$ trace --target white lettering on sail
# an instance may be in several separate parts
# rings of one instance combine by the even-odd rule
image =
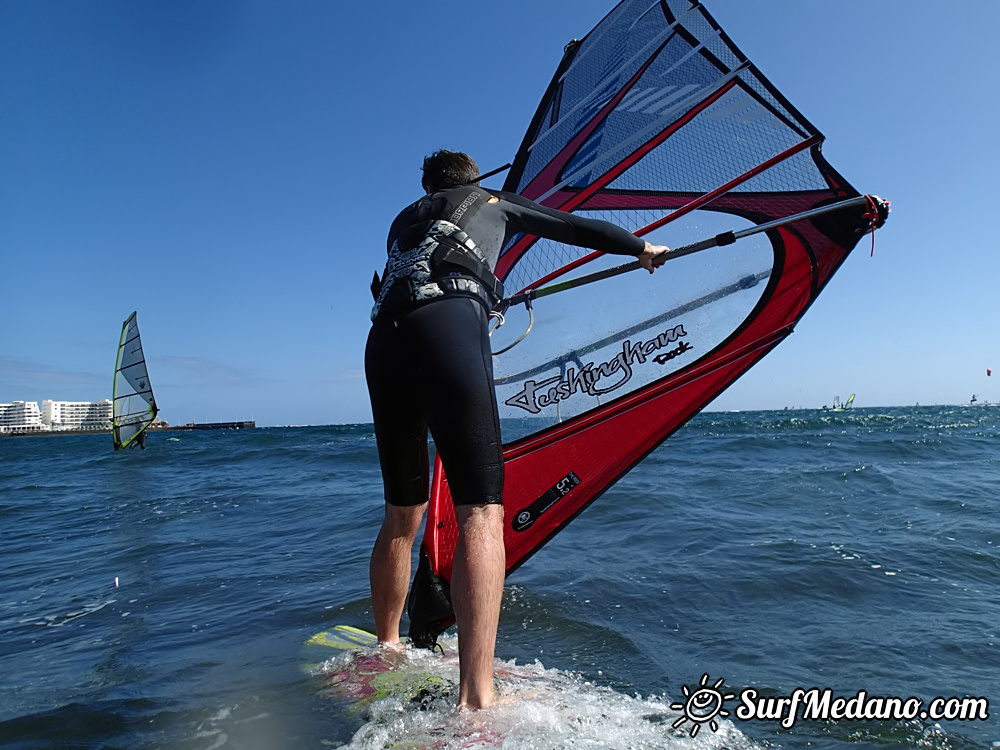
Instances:
[[[621,351],[612,359],[596,366],[593,362],[583,365],[579,370],[568,368],[564,377],[554,376],[541,381],[526,380],[519,392],[505,401],[507,405],[523,409],[533,414],[539,413],[542,408],[553,405],[568,398],[577,393],[598,396],[617,390],[632,379],[634,365],[645,363],[654,352],[662,352],[651,359],[660,366],[694,348],[692,344],[678,340],[687,335],[682,323],[647,341],[640,341],[634,344],[628,340],[623,343]],[[674,342],[679,342],[677,346],[667,351],[661,351]]]

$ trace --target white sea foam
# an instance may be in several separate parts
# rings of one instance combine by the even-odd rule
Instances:
[[[539,662],[525,664],[498,661],[496,675],[498,691],[497,705],[485,711],[457,712],[454,682],[458,677],[454,640],[444,640],[446,656],[436,655],[426,651],[408,650],[398,670],[439,676],[451,689],[425,691],[421,694],[395,693],[367,705],[366,722],[343,748],[354,750],[434,748],[438,750],[465,748],[502,748],[506,750],[551,750],[588,748],[614,750],[652,750],[660,748],[750,748],[759,747],[727,720],[719,721],[717,732],[704,725],[692,738],[690,725],[672,726],[682,715],[671,708],[668,697],[627,696],[591,682],[577,674],[546,668]]]

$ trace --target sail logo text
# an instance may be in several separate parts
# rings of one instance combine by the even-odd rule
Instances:
[[[568,367],[565,376],[555,376],[541,381],[527,380],[519,392],[504,402],[508,405],[521,408],[533,414],[539,413],[541,409],[567,399],[578,392],[593,396],[605,394],[620,388],[630,381],[633,375],[633,364],[644,364],[653,354],[679,341],[677,346],[653,356],[653,361],[661,365],[694,348],[691,344],[678,340],[687,335],[682,324],[666,330],[652,339],[633,344],[628,339],[623,343],[621,351],[612,359],[596,366],[592,361],[584,365],[578,370]]]

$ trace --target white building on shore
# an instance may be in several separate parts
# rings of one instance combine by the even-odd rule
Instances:
[[[37,402],[14,401],[14,403],[0,404],[0,434],[23,434],[49,431],[50,427],[42,422]]]
[[[46,400],[42,401],[41,421],[55,431],[60,430],[102,430],[111,429],[112,425],[113,408],[111,400],[106,399],[95,402],[75,402]]]
[[[44,400],[40,411],[37,402],[16,401],[6,404],[0,404],[0,434],[28,434],[58,431],[87,431],[110,430],[112,426],[113,406],[111,400],[104,399],[94,402],[76,402]]]

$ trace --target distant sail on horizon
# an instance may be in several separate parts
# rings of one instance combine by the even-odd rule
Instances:
[[[113,390],[113,433],[115,450],[123,449],[133,443],[153,422],[158,412],[150,383],[138,328],[136,312],[133,312],[123,324],[116,362]]]

